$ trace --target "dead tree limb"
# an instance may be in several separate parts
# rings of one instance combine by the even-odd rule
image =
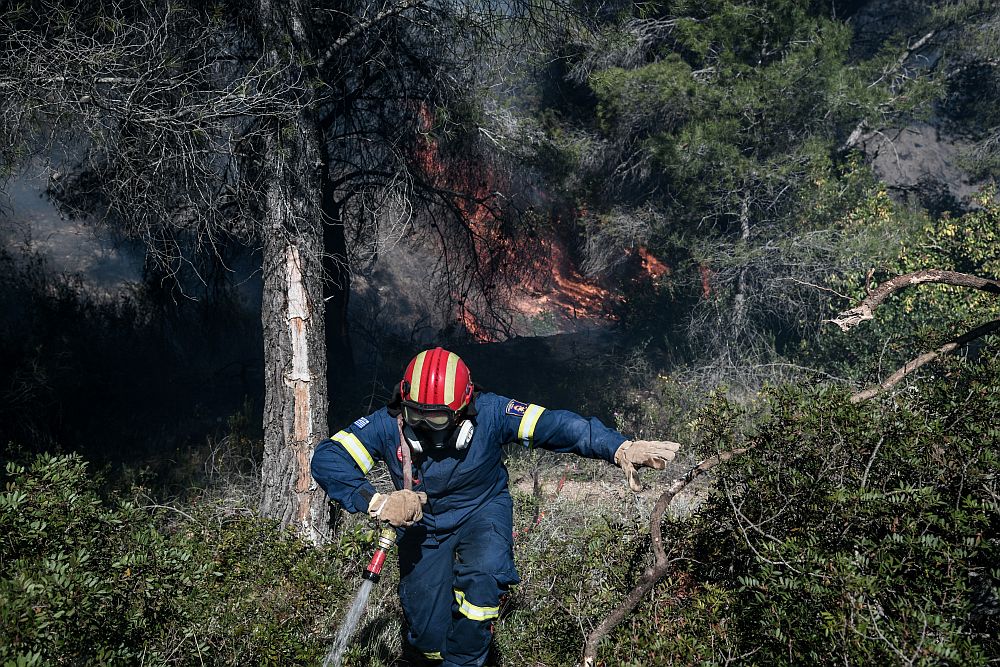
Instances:
[[[957,272],[930,269],[917,271],[895,277],[879,285],[856,307],[842,312],[834,319],[825,321],[834,323],[845,332],[864,321],[873,319],[875,309],[894,293],[908,287],[925,283],[939,283],[978,289],[1000,295],[1000,281]]]
[[[839,313],[837,317],[826,321],[834,323],[845,332],[864,321],[873,319],[875,309],[894,293],[911,286],[926,283],[938,283],[978,289],[1000,296],[1000,281],[957,272],[930,269],[917,271],[895,277],[880,284],[856,307]],[[858,392],[851,396],[851,402],[856,403],[869,399],[890,389],[908,375],[929,362],[954,351],[970,342],[1000,329],[1000,320],[995,320],[979,326],[953,339],[935,350],[926,352],[909,361],[880,384]]]
[[[650,528],[654,561],[641,575],[636,585],[621,604],[608,615],[586,638],[583,650],[583,667],[595,667],[598,643],[630,613],[634,610],[646,595],[669,571],[670,563],[664,547],[661,522],[666,509],[676,496],[690,483],[719,464],[748,451],[750,446],[718,454],[703,461],[689,470],[684,476],[677,479],[659,497],[654,507],[650,520]]]
[[[1000,318],[979,326],[952,340],[935,350],[926,352],[913,359],[905,364],[879,385],[863,390],[852,395],[850,399],[851,403],[857,403],[880,394],[894,386],[905,377],[925,364],[953,351],[974,340],[1000,329]]]

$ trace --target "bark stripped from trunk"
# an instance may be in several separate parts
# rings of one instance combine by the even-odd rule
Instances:
[[[264,331],[266,376],[264,421],[265,445],[262,480],[263,485],[262,514],[280,520],[282,525],[293,525],[307,539],[318,543],[326,531],[328,509],[322,491],[318,489],[309,472],[314,443],[326,434],[326,411],[327,407],[325,341],[318,255],[319,244],[300,238],[298,243],[265,243],[265,296],[262,314]]]
[[[262,480],[263,486],[262,513],[287,525],[293,525],[308,539],[318,542],[325,531],[327,506],[322,491],[318,490],[310,474],[310,463],[315,440],[325,436],[327,403],[325,347],[320,259],[322,231],[318,229],[311,236],[301,229],[294,240],[282,235],[265,243],[265,276],[262,324],[264,329],[266,378],[264,424],[265,447]],[[276,207],[286,215],[292,214],[282,193],[276,192]]]

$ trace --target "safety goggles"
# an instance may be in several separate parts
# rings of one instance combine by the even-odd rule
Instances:
[[[412,427],[416,427],[422,424],[433,430],[443,430],[449,427],[454,421],[454,412],[448,409],[420,409],[409,405],[403,404],[403,413],[404,421]]]

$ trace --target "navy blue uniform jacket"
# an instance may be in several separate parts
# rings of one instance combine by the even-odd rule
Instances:
[[[567,452],[613,462],[615,452],[627,438],[593,418],[588,419],[569,411],[547,409],[490,393],[476,395],[476,428],[470,445],[465,450],[413,455],[413,490],[426,492],[428,499],[421,524],[431,534],[445,535],[461,525],[466,518],[498,496],[508,494],[508,473],[502,462],[501,444],[517,441],[527,447],[540,447],[557,452]],[[351,512],[365,511],[375,490],[365,476],[378,460],[386,461],[395,489],[402,489],[402,463],[396,419],[383,408],[361,419],[317,445],[312,462],[312,474],[329,496]]]

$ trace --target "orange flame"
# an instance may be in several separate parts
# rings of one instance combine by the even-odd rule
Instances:
[[[516,251],[512,240],[505,235],[496,214],[496,192],[504,189],[505,185],[495,173],[479,164],[460,165],[459,171],[468,175],[468,180],[479,179],[477,183],[454,183],[440,154],[437,141],[428,135],[434,124],[433,115],[424,103],[417,108],[418,131],[425,135],[425,139],[418,143],[415,153],[416,160],[424,174],[436,187],[469,193],[468,197],[456,197],[454,202],[473,232],[473,242],[477,258],[484,262],[496,257],[497,249],[511,257]],[[530,317],[554,310],[569,319],[605,320],[614,318],[610,313],[611,296],[608,290],[581,275],[572,262],[566,249],[560,240],[550,234],[540,240],[541,247],[531,264],[522,294],[512,299],[512,304],[519,313]],[[457,318],[474,338],[482,342],[492,342],[497,339],[464,304],[460,304]],[[651,256],[651,272],[661,271],[661,264]],[[577,215],[585,215],[587,210],[581,209]]]
[[[586,278],[576,269],[565,247],[557,238],[550,237],[540,240],[543,250],[531,265],[531,276],[526,283],[527,291],[515,303],[519,311],[527,315],[537,315],[548,310],[555,310],[568,319],[577,320],[583,319],[592,320],[615,319],[610,312],[611,296],[608,290]]]
[[[643,272],[655,281],[666,275],[670,275],[671,271],[670,267],[665,264],[655,257],[644,246],[638,246],[637,251]]]

